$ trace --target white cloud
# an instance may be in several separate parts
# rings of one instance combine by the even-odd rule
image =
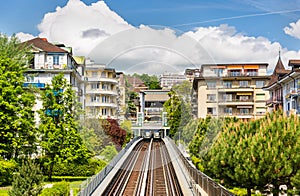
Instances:
[[[298,39],[300,39],[300,19],[295,23],[291,23],[288,25],[290,25],[289,27],[285,27],[284,30],[285,33],[289,35]]]
[[[20,32],[16,34],[16,37],[18,37],[22,43],[23,42],[34,38],[34,36],[30,34],[21,32]]]
[[[102,63],[115,68],[119,71],[157,74],[165,71],[178,72],[183,72],[185,68],[199,67],[202,63],[236,63],[247,62],[270,63],[269,69],[272,69],[276,63],[278,58],[278,51],[281,46],[279,42],[272,42],[266,38],[262,37],[253,37],[238,33],[234,27],[225,25],[206,27],[200,27],[188,32],[183,33],[179,33],[172,29],[167,27],[153,27],[142,25],[138,27],[133,27],[106,5],[104,1],[99,1],[88,6],[79,0],[70,0],[65,7],[57,7],[55,12],[45,14],[41,24],[37,25],[40,31],[40,37],[45,37],[51,41],[58,41],[72,47],[75,55],[86,55],[98,63]],[[286,49],[282,49],[281,54],[285,65],[290,58],[296,58],[300,56],[300,51],[289,51]]]

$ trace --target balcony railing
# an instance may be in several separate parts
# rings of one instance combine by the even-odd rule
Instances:
[[[274,104],[272,103],[277,104],[282,103],[282,101],[283,101],[281,97],[271,97],[270,99],[266,101],[267,106],[269,104]]]
[[[251,99],[222,99],[218,102],[252,102],[255,100]]]

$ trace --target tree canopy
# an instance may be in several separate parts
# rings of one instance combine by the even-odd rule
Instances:
[[[33,153],[35,149],[35,146],[37,129],[35,128],[33,107],[35,103],[35,95],[28,89],[24,89],[23,84],[25,80],[24,73],[27,68],[27,64],[33,56],[29,55],[27,46],[22,46],[16,37],[8,37],[4,35],[0,35],[0,142],[0,155],[5,158],[9,159],[23,155],[27,155]]]
[[[44,153],[44,160],[48,168],[48,177],[51,179],[54,164],[62,162],[74,162],[81,163],[86,162],[91,155],[90,153],[84,144],[79,134],[78,118],[77,105],[75,94],[70,84],[68,84],[62,73],[53,77],[52,81],[52,85],[47,85],[45,90],[42,94],[43,108],[39,111],[41,122],[39,127],[42,137],[41,146]]]

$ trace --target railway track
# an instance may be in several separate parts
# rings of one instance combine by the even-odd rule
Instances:
[[[154,141],[151,138],[151,141],[142,141],[136,146],[123,164],[122,168],[118,171],[115,177],[106,189],[103,195],[143,195],[147,196],[156,195],[183,195],[173,167],[166,147],[162,140]]]

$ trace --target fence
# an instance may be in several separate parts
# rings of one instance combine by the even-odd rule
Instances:
[[[182,154],[174,142],[168,137],[165,138],[167,138],[182,161],[188,172],[192,180],[191,184],[194,188],[194,191],[196,191],[196,195],[201,195],[200,190],[194,187],[196,186],[194,185],[199,185],[208,195],[209,196],[231,196],[235,195],[222,186],[214,181],[208,176],[191,165],[187,160]]]
[[[136,137],[128,143],[125,148],[120,151],[107,166],[103,169],[99,173],[84,181],[80,186],[80,192],[77,194],[80,196],[88,196],[92,194],[101,183],[111,170],[115,167],[118,162],[124,155],[132,145],[135,142],[142,137]]]

